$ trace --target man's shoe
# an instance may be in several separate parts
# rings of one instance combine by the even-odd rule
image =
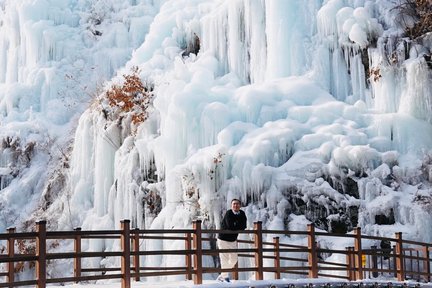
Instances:
[[[216,280],[220,282],[230,282],[230,278],[228,277],[224,277],[221,275],[219,275]]]

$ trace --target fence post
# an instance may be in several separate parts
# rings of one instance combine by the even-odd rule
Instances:
[[[73,229],[78,232],[77,233],[75,236],[74,241],[74,249],[75,253],[74,264],[74,277],[77,278],[81,277],[81,258],[79,255],[79,253],[83,252],[81,250],[81,235],[80,233],[81,229],[80,227]],[[80,281],[77,279],[74,281],[77,283]]]
[[[255,267],[256,271],[255,276],[255,280],[263,280],[263,243],[262,226],[262,222],[260,221],[256,221],[258,222],[254,222],[254,244],[256,252],[255,253]]]
[[[424,273],[426,273],[425,278],[425,279],[427,283],[430,282],[430,262],[429,247],[430,246],[426,245],[425,246],[423,249],[424,257],[422,258],[426,259],[424,261]]]
[[[420,272],[420,264],[421,260],[419,250],[416,250],[416,254],[417,258],[416,256],[417,266],[417,272]],[[421,276],[420,274],[415,275],[418,276],[416,278],[416,279],[419,283],[420,282]],[[413,272],[413,277],[415,274]]]
[[[353,281],[357,281],[356,276],[356,267],[355,269],[356,265],[355,267],[356,256],[355,252],[354,247],[351,246],[350,249],[351,254],[351,258],[352,270],[351,269],[352,277]]]
[[[408,267],[406,266],[408,266],[406,262],[407,262],[406,259],[404,265],[405,269],[405,273],[407,276],[408,278],[408,273],[406,272],[410,271],[411,273],[411,278],[414,278],[414,274],[411,272],[415,271],[413,269],[413,255],[412,251],[414,250],[410,249],[408,250],[409,252],[409,259],[408,257],[409,263],[409,269],[407,269]]]
[[[397,232],[396,234],[395,232],[396,244],[396,260],[397,280],[400,281],[404,281],[405,276],[404,265],[403,245],[402,238],[402,234],[401,232]]]
[[[193,238],[193,248],[195,249],[194,260],[194,268],[195,272],[194,283],[195,285],[200,284],[202,284],[203,277],[202,276],[202,270],[203,272],[202,263],[202,235],[201,220],[195,220],[197,221],[193,221],[193,227],[194,231]]]
[[[186,252],[185,257],[186,275],[186,280],[192,280],[192,259],[191,254],[192,246],[191,244],[192,238],[190,233],[186,233],[185,242],[185,248]]]
[[[8,270],[7,273],[7,283],[12,283],[15,281],[14,276],[14,263],[15,262],[11,261],[7,263]],[[9,258],[13,258],[15,253],[14,245],[15,247],[15,240],[13,237],[9,237],[7,243],[7,250],[8,256]],[[8,228],[7,230],[9,234],[12,234],[16,232],[16,229],[14,228]],[[11,286],[9,287],[14,287],[12,286]]]
[[[121,247],[122,251],[121,262],[121,272],[122,276],[121,285],[122,288],[131,288],[130,259],[130,220],[122,220],[121,223]]]
[[[275,279],[280,279],[280,252],[279,250],[280,246],[279,237],[275,237],[273,238],[274,250],[274,254],[275,260],[274,258],[275,275],[274,273]]]
[[[234,265],[233,269],[233,273],[232,271],[233,278],[234,280],[238,280],[239,276],[238,267],[238,262]]]
[[[139,250],[140,250],[139,228],[135,228],[134,230],[133,247],[134,255],[133,259],[134,263],[135,281],[140,281],[140,277],[139,272],[140,274],[140,257]]]
[[[352,281],[354,280],[352,276],[352,268],[351,255],[351,251],[350,247],[346,247],[345,249],[347,252],[346,257],[347,273],[347,277],[348,281]]]
[[[37,234],[36,239],[36,258],[37,256],[36,266],[37,288],[46,288],[46,222],[47,221],[44,220],[36,222],[36,230]]]
[[[374,278],[378,277],[378,261],[377,250],[377,246],[371,246],[372,252],[371,261],[372,259],[372,275]],[[382,255],[381,257],[381,262],[382,260]]]
[[[354,230],[354,236],[355,236],[354,240],[354,244],[355,260],[356,276],[356,280],[362,280],[363,278],[362,256],[362,249],[361,228],[359,227],[355,227]]]
[[[308,224],[307,226],[308,238],[308,264],[309,268],[308,275],[309,278],[318,278],[318,264],[317,253],[315,235],[315,229],[314,224]]]

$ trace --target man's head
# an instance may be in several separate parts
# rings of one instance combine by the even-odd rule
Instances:
[[[231,208],[234,212],[238,212],[240,210],[241,204],[240,200],[238,199],[232,199],[231,202]]]

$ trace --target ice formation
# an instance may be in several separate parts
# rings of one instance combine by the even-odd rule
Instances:
[[[141,228],[189,228],[193,219],[202,219],[205,226],[218,228],[222,213],[232,197],[241,198],[251,228],[254,221],[263,221],[265,228],[295,230],[310,222],[327,231],[348,232],[358,225],[368,234],[387,235],[400,231],[415,240],[432,241],[431,220],[432,143],[431,62],[432,37],[430,33],[413,40],[404,36],[393,1],[345,0],[271,0],[237,0],[95,1],[24,1],[20,4],[3,0],[1,6],[0,47],[0,117],[3,142],[0,157],[0,230],[31,217],[47,217],[52,228],[67,229],[78,226],[88,229],[117,229],[121,219],[131,219],[133,226]],[[120,83],[137,66],[143,82],[155,88],[146,120],[137,124],[131,115],[114,119],[107,116],[111,111],[101,104],[108,88]],[[59,156],[64,156],[62,167],[53,164]],[[151,262],[163,265],[166,259],[155,257]],[[108,243],[100,243],[99,249],[111,249]],[[97,82],[110,79],[102,88]],[[24,207],[25,213],[17,212],[18,207]],[[89,107],[84,102],[94,101]],[[87,94],[91,90],[94,100]]]

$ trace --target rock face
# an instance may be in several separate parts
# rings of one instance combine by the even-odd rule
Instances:
[[[345,233],[351,230],[358,225],[358,216],[359,208],[356,204],[351,206],[347,203],[342,203],[331,197],[323,197],[322,193],[313,197],[307,196],[308,192],[306,188],[304,191],[294,188],[287,190],[282,194],[289,204],[286,214],[304,215],[306,219],[315,224],[318,228],[329,232],[340,233]],[[289,222],[289,218],[285,218],[285,226],[287,229]]]

